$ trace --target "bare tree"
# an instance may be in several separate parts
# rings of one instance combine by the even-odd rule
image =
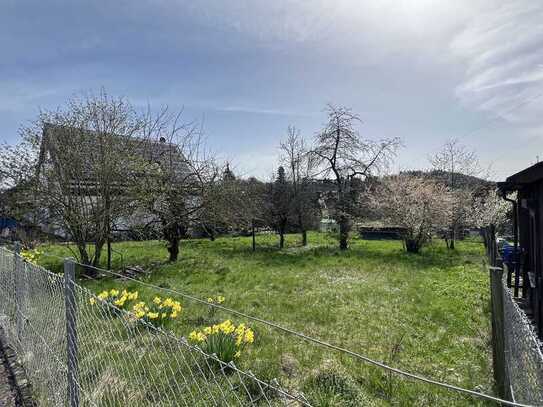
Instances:
[[[447,212],[449,205],[448,200],[450,196],[448,189],[443,185],[438,183],[427,177],[417,177],[404,174],[385,178],[367,193],[365,195],[374,210],[379,212],[383,219],[391,225],[402,227],[405,231],[403,237],[406,250],[410,252],[419,252],[420,248],[430,239],[432,234],[447,224],[449,218]]]
[[[344,250],[348,249],[348,240],[350,231],[352,227],[352,219],[356,204],[360,181],[371,175],[377,174],[384,170],[394,157],[401,141],[397,138],[385,139],[378,141],[363,139],[354,126],[360,121],[359,117],[348,108],[329,105],[327,109],[328,121],[324,129],[316,136],[314,149],[312,150],[319,168],[316,176],[325,177],[331,177],[334,181],[336,190],[334,216],[339,225],[340,249]]]
[[[430,157],[430,162],[435,171],[443,172],[446,176],[446,184],[451,193],[450,206],[450,220],[448,226],[448,234],[446,238],[447,247],[451,249],[455,249],[455,242],[459,227],[467,218],[472,207],[474,195],[478,188],[474,186],[462,182],[463,176],[475,177],[481,176],[482,171],[475,151],[469,149],[457,139],[450,139],[442,146],[441,150]]]
[[[35,170],[39,154],[39,147],[30,143],[30,140],[22,140],[19,144],[12,146],[4,144],[0,147],[0,216],[15,219],[21,225],[27,226],[27,230],[35,231],[39,229],[36,225],[40,223],[35,210],[35,204],[36,196],[32,193]],[[26,248],[32,246],[32,241],[35,237],[34,233],[27,234],[23,232],[21,228],[16,228],[16,238],[23,243]]]
[[[203,232],[213,241],[219,233],[227,233],[231,231],[230,207],[233,203],[232,185],[236,182],[236,179],[227,162],[226,165],[222,170],[217,164],[214,172],[214,176],[207,182],[207,187],[203,189],[202,202],[202,207],[199,218],[200,226]]]
[[[207,190],[218,176],[214,159],[204,147],[201,130],[193,123],[181,123],[181,112],[174,114],[170,113],[167,108],[163,108],[160,112],[153,116],[149,110],[144,131],[147,141],[145,159],[141,162],[139,171],[134,173],[132,195],[143,211],[152,215],[150,222],[159,222],[163,237],[167,243],[167,249],[169,253],[169,261],[177,261],[179,254],[180,241],[188,236],[190,229],[201,223],[202,213],[206,207]]]
[[[136,150],[143,121],[127,100],[110,98],[103,90],[97,95],[90,94],[72,98],[62,109],[54,111],[43,111],[31,125],[21,128],[22,143],[17,152],[10,156],[16,160],[22,153],[27,159],[18,171],[29,171],[26,180],[11,176],[17,186],[26,189],[27,196],[31,196],[34,221],[49,232],[62,235],[75,242],[80,260],[85,264],[99,265],[103,245],[110,241],[113,221],[124,213],[127,207],[126,196],[122,193],[128,173],[131,169],[132,157]],[[88,251],[89,243],[94,247]],[[12,174],[18,173],[12,169]],[[92,274],[93,269],[87,271]]]
[[[244,179],[235,176],[228,163],[222,168],[218,167],[216,173],[220,175],[205,189],[203,203],[200,220],[209,236],[214,233],[213,229],[220,230],[226,233],[241,234],[253,234],[253,251],[256,250],[256,229],[269,224],[269,209],[271,202],[269,186],[255,178]]]
[[[308,229],[315,225],[318,211],[318,202],[314,185],[311,178],[314,172],[316,163],[315,156],[311,154],[304,139],[301,135],[299,130],[293,126],[289,126],[287,132],[287,137],[280,145],[282,155],[281,159],[287,170],[287,180],[291,183],[292,203],[291,211],[293,219],[292,223],[297,226],[302,235],[302,245],[307,246],[307,233]]]

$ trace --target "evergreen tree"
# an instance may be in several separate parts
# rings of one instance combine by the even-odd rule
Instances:
[[[272,185],[271,204],[271,217],[272,225],[279,235],[280,239],[279,245],[281,249],[284,247],[284,238],[289,222],[289,217],[291,210],[291,197],[289,185],[286,178],[285,170],[281,165],[278,170],[276,179]]]

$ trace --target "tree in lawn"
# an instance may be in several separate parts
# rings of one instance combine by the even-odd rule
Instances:
[[[287,230],[291,213],[292,205],[292,198],[291,189],[289,183],[287,182],[285,170],[281,165],[277,172],[277,176],[275,180],[271,185],[270,198],[271,198],[270,207],[270,223],[279,235],[279,247],[284,248],[284,236]]]
[[[450,218],[447,226],[448,232],[445,239],[448,249],[455,249],[455,242],[459,228],[468,220],[474,203],[475,196],[478,192],[480,187],[476,185],[471,185],[461,181],[467,179],[461,175],[475,177],[481,175],[482,171],[476,153],[465,146],[457,139],[450,139],[442,146],[441,150],[430,157],[430,162],[435,171],[446,174],[445,183],[451,193],[450,206],[449,210]]]
[[[236,223],[235,221],[234,206],[240,204],[236,202],[238,199],[239,188],[236,188],[238,181],[227,162],[224,170],[217,166],[214,172],[214,176],[210,178],[207,188],[203,188],[202,207],[200,219],[200,225],[205,234],[213,241],[219,233],[226,233],[234,231]]]
[[[238,193],[236,193],[231,206],[234,210],[232,220],[232,224],[237,226],[238,230],[243,232],[250,231],[252,238],[252,252],[256,251],[256,232],[258,228],[269,224],[268,219],[270,200],[268,185],[253,177],[247,179],[238,181],[235,185],[235,190],[237,189]]]
[[[19,145],[11,146],[6,144],[0,145],[0,216],[6,218],[11,218],[22,224],[35,228],[39,225],[40,221],[39,214],[35,209],[34,196],[32,193],[35,171],[37,163],[39,147],[35,147],[29,143],[29,140],[23,140]],[[23,233],[19,233],[20,228],[17,228],[17,240],[22,241],[24,246],[27,247],[32,245],[31,236],[27,236]]]
[[[470,223],[479,228],[483,228],[492,225],[501,233],[504,233],[509,220],[509,213],[511,210],[511,204],[505,200],[502,197],[494,187],[486,191],[482,191],[475,197],[472,209],[470,212]]]
[[[329,105],[327,109],[328,121],[324,129],[316,136],[315,143],[312,153],[315,158],[318,169],[316,176],[325,178],[330,177],[335,185],[335,191],[333,215],[339,226],[339,246],[341,250],[347,250],[349,235],[357,207],[357,199],[362,182],[369,176],[377,174],[384,170],[395,156],[400,143],[398,138],[383,139],[378,141],[361,138],[355,126],[361,119],[348,108]]]
[[[432,234],[447,224],[450,193],[445,186],[427,177],[417,177],[405,174],[401,174],[385,178],[364,194],[365,199],[369,202],[371,208],[378,213],[384,221],[391,225],[401,227],[405,230],[403,237],[406,250],[415,253],[419,252],[422,246],[430,240]]]
[[[238,234],[251,234],[253,238],[252,249],[256,251],[256,228],[269,224],[270,192],[267,184],[253,177],[245,179],[235,176],[228,163],[223,170],[217,170],[218,176],[212,186],[205,191],[206,196],[204,201],[203,216],[207,228],[217,227],[229,233]]]
[[[148,143],[147,147],[150,152],[149,158],[141,162],[140,169],[134,176],[132,194],[143,210],[153,215],[152,221],[159,223],[169,254],[169,261],[176,261],[179,257],[181,239],[188,237],[189,229],[200,223],[203,215],[207,190],[217,175],[213,157],[206,150],[202,141],[201,133],[194,123],[180,123],[181,113],[172,114],[165,108],[152,117],[149,112],[145,132]]]
[[[315,190],[314,183],[311,178],[315,169],[315,159],[307,147],[306,143],[299,130],[292,126],[288,126],[287,137],[280,145],[281,151],[281,160],[287,169],[287,179],[291,186],[291,209],[292,225],[295,225],[302,234],[302,245],[307,246],[307,232],[310,228],[315,227],[318,221],[319,206],[318,205],[318,197]]]
[[[124,215],[130,206],[128,197],[123,192],[128,175],[132,169],[143,126],[143,119],[126,100],[111,98],[103,90],[97,95],[86,95],[72,98],[64,107],[54,111],[42,111],[35,121],[21,130],[27,165],[31,165],[26,181],[17,185],[26,190],[26,195],[32,197],[33,217],[52,234],[60,234],[76,244],[78,253],[74,253],[83,264],[98,266],[104,245],[110,242],[115,221]],[[86,273],[95,274],[94,268],[87,268]]]

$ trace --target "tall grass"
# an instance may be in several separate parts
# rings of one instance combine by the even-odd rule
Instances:
[[[156,241],[115,243],[115,251],[122,253],[123,265],[140,265],[153,273],[144,280],[161,287],[176,289],[203,298],[220,295],[226,298],[224,305],[280,324],[391,364],[396,367],[471,389],[492,392],[489,314],[488,278],[481,266],[483,251],[481,243],[474,241],[459,242],[456,251],[446,250],[444,242],[436,241],[418,254],[405,253],[400,241],[367,241],[354,238],[349,251],[339,252],[334,236],[312,232],[309,247],[300,247],[300,236],[288,234],[285,249],[278,250],[276,236],[259,235],[257,252],[252,253],[250,237],[223,237],[213,242],[206,240],[188,240],[183,242],[179,262],[166,263],[167,252],[163,243]],[[240,319],[221,311],[210,313],[208,307],[177,298],[183,302],[183,315],[171,328],[179,335],[189,336],[189,331],[230,318],[236,323],[244,322],[255,329],[255,344],[240,359],[241,364],[263,378],[278,377],[285,386],[307,393],[309,399],[320,405],[484,405],[475,400],[402,379],[343,355],[312,345],[268,327]],[[83,280],[82,284],[94,291],[119,287],[140,291],[140,296],[150,301],[157,292],[136,283],[107,278],[94,281]],[[45,252],[62,256],[69,255],[67,248],[60,245],[42,246]],[[44,256],[40,261],[47,269],[60,270],[60,260]],[[121,268],[121,257],[114,256],[114,268]]]

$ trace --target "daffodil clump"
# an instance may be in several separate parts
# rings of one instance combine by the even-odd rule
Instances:
[[[20,252],[20,256],[27,262],[34,264],[37,264],[38,259],[41,254],[43,254],[44,253],[36,249],[33,250],[23,250]]]
[[[136,303],[133,307],[132,312],[138,320],[143,320],[154,325],[165,325],[166,322],[177,319],[182,311],[182,307],[179,301],[176,301],[171,298],[162,299],[161,297],[156,296],[151,303],[147,304],[143,301]]]
[[[112,290],[105,290],[99,293],[96,298],[92,296],[89,301],[92,306],[97,303],[97,299],[101,300],[103,302],[109,303],[117,308],[125,310],[129,310],[132,302],[138,299],[138,291],[130,292],[126,290],[110,289]]]
[[[223,363],[228,363],[239,357],[243,349],[254,342],[254,332],[244,324],[234,325],[229,319],[221,323],[206,327],[202,331],[196,330],[191,332],[188,339],[199,346],[206,354],[215,354]]]

